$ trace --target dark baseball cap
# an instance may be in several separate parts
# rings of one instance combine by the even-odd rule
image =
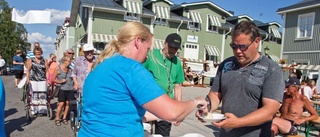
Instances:
[[[300,86],[300,80],[296,77],[290,77],[288,81],[285,82],[285,86],[288,87],[292,85]]]
[[[181,37],[176,33],[172,33],[168,35],[165,41],[166,42],[169,44],[167,45],[173,48],[177,48],[181,49]]]

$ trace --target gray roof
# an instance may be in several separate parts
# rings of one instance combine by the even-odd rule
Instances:
[[[207,0],[202,0],[204,1],[192,2],[187,3],[185,2],[181,3],[181,5],[175,5],[171,6],[171,10],[175,10],[185,7],[183,6],[193,5],[208,4],[216,8],[226,15],[229,16],[233,16],[233,14],[219,6],[212,2],[213,1]]]
[[[142,9],[143,14],[148,15],[150,15],[155,16],[156,14],[150,10],[144,7],[143,6],[143,11]]]
[[[224,29],[230,29],[231,28],[232,29],[235,25],[232,24],[228,22],[224,23],[221,23],[221,27]]]
[[[192,21],[192,20],[186,17],[180,16],[175,14],[171,12],[170,13],[171,19],[176,20],[190,21]]]
[[[97,7],[95,8],[108,8],[118,10],[122,10],[126,11],[126,9],[112,0],[81,0],[81,3],[84,5]]]
[[[250,20],[254,19],[253,18],[246,14],[242,14],[244,15],[240,15],[228,17],[226,19],[227,21],[236,20],[240,18],[244,18],[244,17],[249,19]]]
[[[320,1],[320,0],[303,0],[297,3],[286,7],[280,8],[275,12],[284,12],[290,10],[292,10],[305,7],[318,5],[319,7]]]
[[[155,0],[143,0],[143,5],[145,5],[152,4],[150,3],[157,1]],[[173,4],[175,4],[170,0],[162,0],[164,1],[170,4],[170,5]]]

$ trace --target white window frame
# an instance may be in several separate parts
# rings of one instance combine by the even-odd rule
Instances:
[[[129,12],[125,12],[124,19],[125,20],[129,21],[133,21],[140,22],[140,14]]]
[[[269,36],[269,42],[273,43],[277,43],[277,37],[273,36]]]
[[[201,23],[197,22],[188,22],[188,29],[199,30],[201,30]]]
[[[201,23],[199,22],[193,22],[193,18],[192,21],[189,21],[188,24],[187,28],[190,29],[199,31],[197,30],[201,30]],[[189,20],[191,17],[190,18],[191,14],[190,16],[191,13],[189,11],[188,16]]]
[[[168,19],[162,18],[156,18],[154,22],[154,24],[165,26],[169,25],[168,24]]]
[[[211,15],[207,14],[207,24],[206,31],[211,32],[216,32],[217,34],[218,30],[218,26],[212,25],[211,25],[209,17]],[[212,27],[212,29],[209,28]]]
[[[313,33],[314,24],[315,18],[315,12],[310,13],[302,14],[298,15],[298,21],[297,25],[298,23],[297,30],[297,38],[300,39],[312,39]],[[308,18],[305,20],[307,20],[305,24],[302,24],[302,19],[304,18]],[[312,20],[308,22],[308,20],[309,16]],[[304,30],[301,30],[301,27],[304,27]],[[310,35],[307,34],[311,33],[310,34]],[[312,28],[307,28],[310,27]],[[303,33],[301,32],[304,31]],[[305,29],[306,28],[308,29]]]

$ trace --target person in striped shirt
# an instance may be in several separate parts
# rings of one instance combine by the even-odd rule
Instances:
[[[36,57],[35,56],[33,52],[33,50],[29,51],[28,52],[26,58],[28,59]],[[34,48],[37,47],[41,47],[40,46],[39,42],[35,42],[34,45],[33,49]]]

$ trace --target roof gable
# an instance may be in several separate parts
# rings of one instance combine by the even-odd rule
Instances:
[[[297,11],[310,8],[320,7],[320,0],[304,0],[302,1],[297,3],[286,7],[280,8],[276,11],[278,14],[282,14],[290,12]]]
[[[232,14],[226,10],[221,7],[220,7],[212,2],[210,1],[201,1],[199,2],[183,3],[180,5],[176,5],[170,8],[173,10],[178,10],[178,9],[190,6],[195,6],[205,4],[210,6],[216,9],[217,9],[229,17],[234,15]]]
[[[229,17],[227,18],[228,22],[230,20],[236,20],[243,19],[244,18],[250,20],[248,21],[253,21],[254,19],[248,15],[244,14],[245,15],[241,15]]]
[[[145,0],[143,1],[143,5],[147,5],[155,2],[160,1],[160,0]],[[168,3],[170,5],[174,5],[174,3],[172,1],[168,0],[161,0],[161,1]]]

